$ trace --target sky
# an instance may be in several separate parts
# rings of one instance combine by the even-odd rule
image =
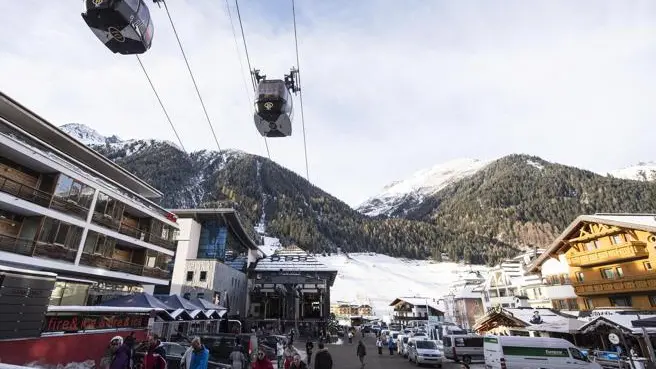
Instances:
[[[357,205],[393,181],[403,179],[417,170],[457,158],[493,159],[512,153],[524,153],[602,173],[656,158],[653,147],[656,106],[656,1],[500,1],[297,0],[296,7],[310,182],[352,205]],[[108,136],[176,140],[134,56],[114,54],[103,46],[82,20],[83,1],[0,1],[0,89],[54,124],[83,123]],[[233,0],[168,0],[169,7],[222,149],[230,148],[266,156],[264,141],[255,128],[252,116],[252,91],[247,88],[248,71]],[[164,10],[148,1],[155,26],[153,45],[141,58],[188,150],[217,149]],[[239,3],[251,64],[271,78],[285,74],[295,63],[291,0],[243,0]],[[269,139],[271,159],[305,177],[302,128],[298,97],[292,137]],[[235,41],[228,15],[227,4],[234,19],[238,37]]]

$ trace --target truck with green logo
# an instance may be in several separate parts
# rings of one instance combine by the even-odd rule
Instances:
[[[558,338],[511,336],[495,336],[489,335],[484,338],[485,369],[571,369],[575,368],[584,369],[599,369],[603,368],[597,363],[591,362],[577,347],[567,340]]]

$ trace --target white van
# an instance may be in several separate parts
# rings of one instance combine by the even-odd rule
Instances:
[[[597,363],[590,362],[586,356],[570,342],[564,339],[555,338],[510,336],[485,336],[484,342],[485,369],[522,369],[526,368],[545,369],[570,369],[574,368],[587,369],[601,369],[602,367]]]

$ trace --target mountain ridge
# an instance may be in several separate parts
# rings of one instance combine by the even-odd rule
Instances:
[[[91,147],[160,190],[165,195],[158,201],[163,207],[176,208],[229,206],[237,209],[245,226],[254,238],[260,237],[256,230],[279,239],[283,245],[295,244],[311,252],[335,251],[339,248],[346,252],[374,252],[413,259],[432,258],[439,261],[445,256],[452,260],[478,264],[491,264],[513,255],[523,248],[548,245],[571,220],[583,213],[606,212],[646,212],[656,207],[656,184],[601,176],[590,171],[548,162],[536,156],[514,154],[486,163],[468,159],[474,167],[456,180],[430,182],[442,186],[439,190],[408,186],[413,191],[418,189],[421,196],[411,198],[409,202],[396,205],[394,216],[381,215],[370,217],[354,209],[341,200],[313,185],[297,174],[266,158],[236,150],[210,151],[202,150],[187,154],[165,141],[151,140],[130,140],[111,142],[105,140],[104,144],[90,144]]]

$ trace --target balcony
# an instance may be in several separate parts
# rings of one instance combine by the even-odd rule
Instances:
[[[628,276],[618,279],[583,282],[574,283],[574,288],[576,295],[581,296],[601,295],[622,293],[645,292],[656,290],[656,274],[652,273],[638,276]]]
[[[646,243],[641,241],[628,241],[621,244],[615,245],[594,250],[579,252],[568,257],[568,262],[571,267],[589,267],[599,265],[608,264],[644,258],[649,256]]]
[[[161,279],[170,279],[171,276],[169,272],[156,268],[151,268],[138,264],[110,258],[97,254],[91,254],[84,252],[81,257],[80,264],[109,270],[122,272],[135,275]]]
[[[67,261],[72,263],[75,261],[77,250],[69,249],[61,245],[50,243],[36,242],[36,246],[34,250],[33,256],[38,257],[45,257],[50,259]]]
[[[124,235],[138,239],[144,241],[146,239],[148,232],[131,226],[124,223],[120,223],[120,228],[119,226],[118,232]]]
[[[18,182],[0,174],[0,191],[44,207],[48,207],[52,198],[52,194]]]
[[[174,240],[169,240],[155,235],[151,233],[148,233],[146,242],[166,248],[170,250],[176,250],[177,242]]]
[[[103,226],[113,230],[118,230],[120,226],[120,221],[115,219],[109,215],[100,213],[96,211],[95,210],[92,216],[92,221],[95,223]]]
[[[22,255],[29,256],[33,255],[36,244],[34,240],[17,238],[18,237],[11,237],[3,235],[0,235],[0,251],[3,251]]]
[[[85,207],[81,206],[74,201],[70,199],[65,199],[54,196],[50,205],[50,208],[75,216],[81,219],[86,219],[89,209]]]

